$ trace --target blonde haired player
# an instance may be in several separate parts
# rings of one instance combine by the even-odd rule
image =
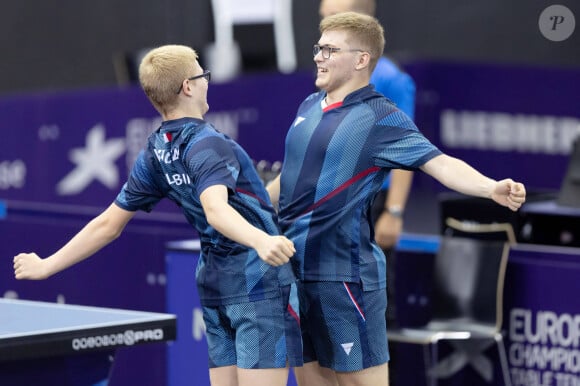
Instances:
[[[196,280],[204,317],[209,353],[210,378],[212,386],[286,386],[289,366],[301,366],[302,360],[295,278],[288,263],[295,251],[292,241],[279,234],[272,205],[250,158],[238,144],[217,131],[202,118],[208,110],[207,95],[210,72],[201,69],[194,49],[179,45],[167,45],[152,50],[143,58],[139,71],[141,87],[163,118],[162,124],[149,138],[133,167],[129,178],[111,205],[88,224],[61,249],[43,260],[34,253],[22,253],[13,258],[16,279],[43,279],[87,258],[118,237],[137,210],[150,211],[164,197],[178,204],[189,222],[200,234],[201,252],[196,274]]]

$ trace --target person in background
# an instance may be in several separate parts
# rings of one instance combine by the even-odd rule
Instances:
[[[238,144],[217,131],[202,118],[208,110],[207,97],[210,72],[201,69],[196,52],[188,46],[167,45],[153,49],[146,54],[139,67],[139,79],[144,92],[163,119],[161,126],[151,134],[144,149],[140,153],[126,182],[112,204],[90,222],[65,245],[53,254],[43,259],[35,253],[20,253],[12,259],[16,279],[45,279],[91,256],[118,237],[138,210],[150,212],[161,199],[167,198],[181,207],[186,219],[200,234],[201,252],[196,272],[196,280],[204,317],[209,354],[210,377],[212,386],[286,386],[288,377],[288,366],[302,366],[302,352],[296,290],[296,279],[289,262],[295,251],[294,244],[280,233],[275,212],[250,158]]]
[[[354,12],[343,12],[324,18],[320,24],[320,38],[312,49],[317,70],[315,84],[320,91],[309,95],[301,104],[286,136],[284,160],[281,173],[267,188],[272,201],[279,204],[280,227],[287,237],[294,242],[296,253],[290,261],[298,277],[298,289],[305,364],[297,373],[297,380],[301,386],[351,385],[364,386],[387,386],[389,377],[388,366],[389,356],[385,314],[387,306],[385,256],[374,240],[370,212],[372,202],[391,169],[422,170],[450,189],[469,195],[487,198],[514,211],[518,210],[526,199],[525,186],[508,178],[499,181],[485,176],[461,160],[444,154],[422,135],[411,119],[370,84],[370,77],[384,49],[384,31],[378,20],[371,16]]]

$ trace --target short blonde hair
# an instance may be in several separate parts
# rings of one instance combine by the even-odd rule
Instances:
[[[142,88],[154,107],[161,112],[165,112],[171,109],[175,104],[177,100],[177,93],[182,83],[186,78],[191,77],[194,70],[194,64],[198,58],[197,52],[188,46],[178,45],[164,45],[151,50],[143,58],[139,67],[139,80]]]
[[[347,32],[349,36],[348,40],[350,44],[357,45],[362,49],[370,53],[370,70],[373,71],[379,59],[383,54],[385,43],[384,30],[378,20],[372,16],[355,12],[345,12],[329,16],[325,18],[320,22],[319,29],[321,34],[327,31],[338,30]]]

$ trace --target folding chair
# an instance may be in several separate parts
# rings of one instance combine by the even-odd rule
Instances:
[[[400,328],[387,331],[389,341],[422,345],[424,349],[425,372],[429,385],[436,385],[438,378],[448,378],[469,363],[486,381],[491,382],[493,378],[493,364],[482,352],[495,342],[498,349],[504,385],[511,386],[509,371],[502,332],[503,296],[504,280],[510,245],[515,243],[515,236],[510,223],[485,224],[463,223],[454,219],[447,219],[446,223],[450,231],[443,234],[434,264],[434,295],[432,299],[433,313],[429,322],[421,328]],[[438,345],[439,341],[448,341],[457,350],[441,361],[438,357]]]

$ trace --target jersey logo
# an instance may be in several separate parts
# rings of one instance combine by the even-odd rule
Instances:
[[[345,343],[341,344],[341,345],[347,356],[349,355],[354,344],[353,342],[348,342],[350,343]]]
[[[298,117],[297,117],[295,121],[293,126],[295,127],[305,120],[305,118],[300,116]]]

